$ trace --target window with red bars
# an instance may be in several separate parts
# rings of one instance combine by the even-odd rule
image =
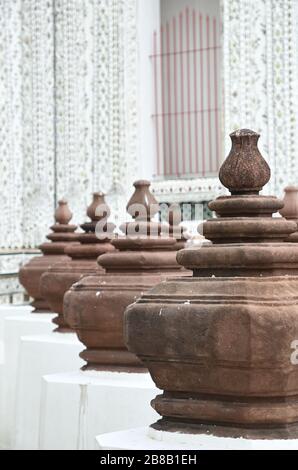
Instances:
[[[188,6],[163,23],[159,31],[154,31],[153,38],[153,51],[151,58],[154,74],[154,90],[155,112],[153,116],[156,138],[156,178],[203,177],[216,176],[220,167],[222,142],[221,125],[220,34],[220,28],[219,15],[211,15]]]

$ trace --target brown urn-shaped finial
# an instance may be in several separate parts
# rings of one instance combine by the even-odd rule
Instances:
[[[245,129],[236,131],[231,134],[232,145],[231,152],[223,164],[220,170],[219,175],[220,180],[223,185],[230,190],[231,194],[235,194],[258,193],[267,184],[270,179],[271,174],[269,166],[260,153],[257,145],[260,135],[250,130]]]
[[[103,216],[98,214],[98,209],[101,205],[105,205],[106,207],[105,197],[104,193],[99,192],[95,192],[94,194],[93,192],[93,200],[89,207],[87,209],[87,215],[90,219],[92,221],[99,221],[102,217]]]
[[[85,370],[109,370],[142,372],[146,370],[141,361],[125,347],[123,336],[123,316],[126,307],[153,286],[167,278],[182,273],[182,269],[176,262],[176,252],[172,250],[176,243],[174,237],[161,235],[162,225],[158,222],[151,220],[158,211],[158,205],[150,190],[150,183],[146,181],[139,181],[134,184],[135,191],[128,204],[127,211],[133,219],[121,226],[123,234],[111,242],[119,251],[102,255],[98,259],[99,265],[106,270],[106,274],[85,278],[72,287],[66,294],[64,298],[64,314],[68,323],[77,333],[80,340],[87,348],[80,355],[86,362]],[[184,276],[188,272],[183,270]]]
[[[298,242],[298,187],[292,186],[288,186],[285,190],[285,196],[283,200],[285,206],[279,212],[282,216],[288,220],[296,221],[297,225],[297,231],[288,237],[287,242]]]
[[[87,215],[90,220],[80,226],[85,233],[78,234],[78,238],[79,244],[70,246],[65,249],[66,260],[62,263],[53,264],[42,277],[41,282],[41,289],[42,295],[46,298],[50,305],[52,310],[59,315],[52,321],[57,325],[56,332],[67,333],[72,331],[63,316],[63,298],[66,291],[75,283],[85,276],[104,271],[97,263],[97,259],[99,255],[116,249],[110,244],[111,235],[115,226],[107,221],[110,211],[105,201],[104,194],[99,192],[93,194],[93,201],[87,209]],[[102,222],[103,228],[103,235],[97,237],[96,230],[98,222]],[[63,216],[67,216],[66,211]]]
[[[148,180],[139,180],[134,183],[135,191],[129,201],[127,205],[127,211],[133,218],[137,218],[139,220],[150,220],[158,211],[158,203],[157,201],[149,189],[151,184]],[[141,213],[137,213],[136,206],[139,205],[143,208],[142,209]]]
[[[77,227],[76,225],[70,225],[69,223],[72,218],[72,214],[68,206],[67,201],[63,200],[59,202],[54,215],[55,219],[55,223],[51,228],[52,232],[46,238],[51,241],[44,243],[39,247],[43,255],[34,258],[20,269],[19,276],[20,281],[27,291],[30,297],[34,299],[31,305],[35,308],[34,313],[39,313],[51,311],[50,305],[41,294],[40,289],[40,280],[43,273],[53,264],[68,259],[64,252],[65,247],[77,241],[78,239],[78,234],[74,233]]]
[[[283,202],[271,196],[257,195],[269,178],[270,172],[257,148],[258,135],[246,129],[232,134],[232,152],[220,170],[221,179],[231,192],[230,196],[221,197],[210,203],[210,209],[217,213],[218,218],[205,222],[205,236],[213,243],[177,252],[177,260],[181,265],[193,271],[193,278],[169,279],[154,288],[125,311],[125,338],[129,351],[137,355],[147,367],[156,385],[164,392],[155,398],[152,405],[162,419],[152,427],[159,430],[234,437],[270,439],[298,438],[298,372],[293,349],[298,338],[298,244],[283,243],[298,228],[295,221],[271,217],[283,207]]]
[[[68,206],[68,205],[67,201],[63,199],[58,202],[58,206],[55,212],[55,220],[57,224],[63,225],[67,225],[70,221],[71,220],[73,215]]]

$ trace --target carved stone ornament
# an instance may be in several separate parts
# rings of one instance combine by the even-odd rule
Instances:
[[[147,366],[155,384],[164,392],[153,400],[152,406],[161,416],[161,420],[153,425],[154,429],[240,438],[285,439],[298,438],[298,368],[293,349],[298,339],[298,244],[283,243],[297,228],[296,221],[271,216],[283,208],[283,202],[274,197],[259,196],[258,192],[269,180],[270,170],[257,149],[258,134],[248,130],[232,133],[232,150],[220,172],[220,180],[231,191],[231,196],[222,197],[210,203],[210,209],[218,214],[218,218],[206,222],[204,234],[212,243],[178,252],[177,259],[181,265],[193,271],[193,277],[168,280],[158,285],[127,309],[125,315],[125,336],[128,349]]]
[[[63,263],[68,259],[63,250],[69,245],[72,244],[78,240],[78,235],[75,231],[77,226],[68,224],[73,216],[66,201],[61,200],[55,214],[55,225],[51,228],[52,232],[46,237],[51,242],[45,242],[39,247],[43,255],[35,257],[21,268],[19,274],[19,279],[22,285],[24,286],[30,297],[34,299],[32,303],[35,313],[39,313],[45,311],[47,312],[51,310],[50,304],[46,301],[45,297],[41,295],[40,284],[41,276],[54,264],[61,261]]]
[[[114,229],[114,225],[106,222],[106,220],[110,212],[102,193],[94,193],[92,203],[87,209],[87,214],[91,221],[80,225],[85,232],[78,234],[78,238],[79,244],[70,246],[65,249],[65,254],[68,257],[62,262],[57,263],[51,266],[43,275],[41,281],[41,291],[43,296],[49,303],[53,312],[59,315],[52,321],[57,325],[56,332],[64,333],[73,331],[69,327],[63,315],[63,298],[66,291],[75,283],[85,276],[92,275],[104,271],[97,263],[98,256],[104,253],[116,250],[110,243],[110,235]],[[98,238],[96,232],[96,227],[98,222],[103,222],[105,230],[108,235],[103,238]],[[105,208],[99,215],[97,209]]]
[[[297,229],[295,233],[291,234],[286,241],[298,243],[298,187],[294,186],[289,186],[285,188],[284,206],[280,211],[280,215],[289,220],[295,221],[297,225]]]
[[[87,348],[80,355],[86,362],[85,370],[146,371],[144,364],[133,354],[126,349],[123,337],[123,316],[126,307],[155,285],[167,278],[188,273],[179,266],[176,260],[177,241],[170,235],[162,235],[163,225],[151,220],[158,209],[157,203],[149,189],[150,183],[146,181],[139,181],[134,184],[135,191],[127,206],[127,212],[135,219],[122,225],[121,229],[124,235],[117,237],[112,243],[119,251],[102,255],[98,259],[99,266],[106,270],[106,274],[86,277],[72,287],[66,294],[64,298],[64,313],[66,321],[77,333],[80,340]],[[136,204],[142,205],[143,211],[135,212],[137,208]]]

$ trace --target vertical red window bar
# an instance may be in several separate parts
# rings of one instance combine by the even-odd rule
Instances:
[[[199,137],[198,112],[196,112],[198,109],[198,101],[197,68],[197,54],[196,50],[198,46],[197,43],[197,15],[194,9],[192,14],[193,26],[193,47],[194,51],[193,56],[194,80],[194,97],[195,115],[194,113],[195,124],[194,129],[195,127],[195,170],[196,174],[199,174]]]
[[[156,115],[155,120],[156,144],[157,172],[157,176],[161,176],[161,161],[160,150],[159,117],[159,105],[158,74],[158,65],[157,60],[158,62],[157,45],[157,33],[155,30],[154,35],[153,47],[154,51],[153,59],[154,69],[154,89],[155,111]]]
[[[184,31],[183,24],[183,12],[181,12],[179,16],[179,30],[180,46],[180,50],[178,53],[180,57],[180,82],[181,110],[180,112],[181,116],[181,128],[182,150],[182,174],[185,174],[186,170],[186,155],[185,132],[185,122],[184,99],[184,91],[185,93],[184,84],[184,64],[183,43],[183,35]]]
[[[221,164],[220,157],[221,148],[220,143],[220,128],[219,123],[220,115],[219,111],[218,84],[218,48],[216,47],[218,40],[217,30],[217,26],[216,17],[213,20],[213,39],[214,49],[213,47],[214,55],[214,94],[215,108],[214,117],[215,121],[216,143],[216,170],[218,170]]]
[[[207,100],[208,106],[207,110],[208,116],[208,142],[209,152],[208,165],[211,171],[215,171],[213,164],[212,139],[212,123],[211,92],[211,77],[210,54],[210,22],[209,15],[207,15],[206,20],[206,35],[207,45],[206,49],[207,59]]]
[[[200,85],[201,107],[201,136],[202,154],[201,159],[202,157],[202,176],[205,176],[205,166],[206,168],[205,161],[206,158],[205,153],[205,116],[203,111],[204,107],[204,56],[203,27],[203,19],[201,13],[199,16],[200,45]]]
[[[191,52],[190,43],[190,19],[189,8],[186,8],[186,45],[187,49],[186,53],[187,61],[187,100],[188,108],[187,110],[188,126],[188,170],[189,174],[192,174],[192,125],[191,96],[192,92],[191,87],[191,82],[190,59]]]
[[[174,110],[175,132],[175,175],[178,176],[180,172],[179,171],[180,166],[179,163],[179,133],[178,128],[179,130],[178,123],[178,93],[177,62],[177,24],[175,16],[173,19],[173,43],[174,65]]]

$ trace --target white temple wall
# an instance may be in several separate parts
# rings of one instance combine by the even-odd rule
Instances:
[[[152,69],[149,58],[153,31],[160,23],[160,0],[0,0],[0,227],[1,270],[0,279],[0,293],[17,291],[16,272],[25,252],[42,242],[52,222],[54,208],[59,198],[66,197],[74,214],[74,222],[81,223],[93,190],[105,190],[115,216],[122,211],[134,180],[141,177],[152,178],[154,171],[155,135],[151,117],[154,111]],[[222,120],[225,139],[224,157],[229,149],[228,133],[239,127],[250,127],[262,134],[260,146],[272,168],[272,180],[267,190],[280,196],[285,185],[298,183],[297,120],[297,0],[221,0],[222,92]],[[209,200],[221,192],[217,177],[157,179],[153,184],[154,192],[161,201],[195,202]],[[197,0],[200,7],[205,2]]]

